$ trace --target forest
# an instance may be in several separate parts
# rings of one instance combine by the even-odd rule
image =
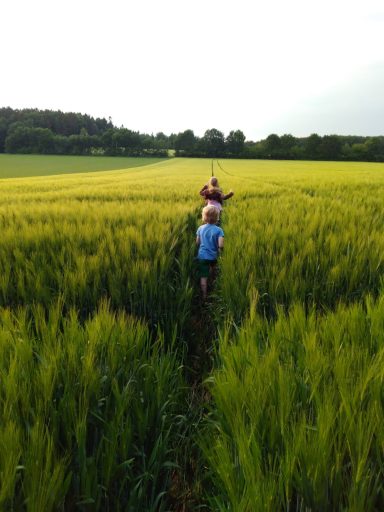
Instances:
[[[245,134],[240,129],[232,130],[227,135],[215,128],[207,129],[202,137],[197,136],[191,129],[168,135],[162,132],[154,134],[141,133],[122,126],[118,127],[114,125],[111,118],[94,118],[86,114],[48,110],[30,109],[14,109],[4,106],[0,111],[0,153],[31,154],[115,156],[145,156],[164,157],[172,155],[181,157],[267,159],[280,160],[357,161],[384,162],[384,136],[322,135],[314,133],[306,137],[296,137],[290,134],[271,134],[265,139],[258,141],[247,140]]]

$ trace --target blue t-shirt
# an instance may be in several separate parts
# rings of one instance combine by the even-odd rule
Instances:
[[[196,235],[200,237],[200,243],[198,251],[198,259],[213,260],[217,259],[218,249],[218,237],[224,237],[224,233],[222,229],[216,225],[207,223],[199,227],[197,231]]]

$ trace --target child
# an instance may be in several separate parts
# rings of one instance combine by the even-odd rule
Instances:
[[[211,177],[209,181],[200,191],[200,195],[206,199],[207,205],[212,205],[216,207],[219,211],[219,216],[222,209],[223,200],[230,199],[234,194],[233,190],[226,194],[225,195],[219,187],[218,181],[216,177]]]
[[[198,271],[203,300],[205,300],[207,296],[207,284],[210,273],[214,268],[217,262],[217,255],[223,250],[224,242],[224,233],[222,229],[216,225],[219,215],[219,211],[214,205],[208,205],[202,209],[202,219],[204,224],[199,227],[196,234],[196,243],[198,247]]]

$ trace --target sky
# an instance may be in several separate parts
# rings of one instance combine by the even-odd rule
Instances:
[[[86,113],[94,117],[111,117],[115,125],[146,133],[177,133],[190,128],[200,137],[207,129],[216,128],[227,134],[232,130],[242,129],[248,140],[260,140],[273,133],[305,137],[312,133],[348,135],[384,135],[384,2],[380,0],[262,0],[24,0],[2,0],[0,42],[2,50],[0,89],[0,106],[47,109]]]

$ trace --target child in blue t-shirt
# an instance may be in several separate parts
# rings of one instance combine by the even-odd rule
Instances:
[[[200,283],[203,299],[206,299],[207,295],[207,287],[209,274],[214,268],[217,262],[217,255],[223,250],[224,244],[224,233],[222,229],[216,225],[219,215],[219,210],[214,206],[205,206],[202,211],[202,219],[204,224],[199,227],[196,234],[196,243],[198,247],[198,272],[200,279]]]

